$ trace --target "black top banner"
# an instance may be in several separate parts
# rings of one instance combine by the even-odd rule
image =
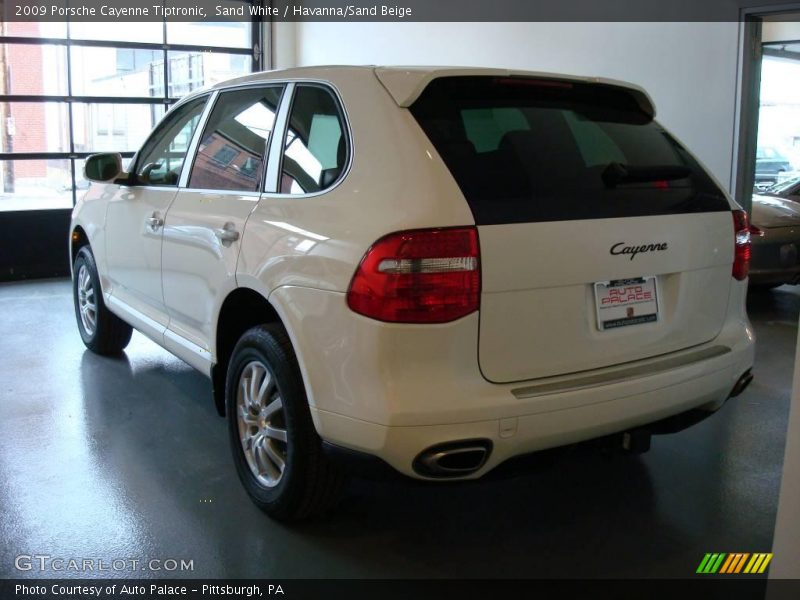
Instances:
[[[41,0],[0,0],[3,21],[44,21],[125,22],[160,21],[277,21],[300,22],[304,21],[355,22],[529,22],[533,21],[564,22],[575,21],[594,22],[681,22],[742,21],[751,13],[768,13],[800,9],[798,0],[435,0],[393,0],[386,2],[371,0],[255,0],[251,2],[230,0]]]

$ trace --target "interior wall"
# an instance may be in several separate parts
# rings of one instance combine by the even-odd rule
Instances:
[[[738,23],[400,23],[333,23],[312,22],[296,24],[283,34],[291,37],[294,63],[300,66],[320,64],[375,64],[462,65],[504,67],[614,78],[633,82],[646,88],[655,101],[659,120],[682,140],[710,169],[726,189],[730,190],[737,82]],[[290,65],[276,57],[283,67]]]
[[[800,13],[790,13],[772,17],[765,17],[762,32],[762,41],[765,43],[770,43],[788,41],[796,41],[800,40]]]
[[[292,22],[264,22],[265,31],[264,39],[269,41],[267,69],[280,69],[289,68],[297,66],[296,45],[296,23]]]

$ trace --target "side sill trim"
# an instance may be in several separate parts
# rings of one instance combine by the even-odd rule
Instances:
[[[133,327],[160,345],[163,343],[163,336],[166,326],[160,323],[121,300],[112,294],[104,293],[104,301],[109,310],[128,323]]]
[[[208,377],[211,377],[211,370],[213,362],[209,351],[186,339],[168,328],[164,333],[164,348],[171,352]]]
[[[607,385],[619,382],[653,375],[686,366],[694,363],[719,357],[730,353],[731,349],[725,346],[717,345],[656,360],[651,360],[624,368],[576,378],[569,378],[554,382],[545,382],[514,389],[511,392],[519,399],[524,399],[544,395],[573,391],[596,386]]]

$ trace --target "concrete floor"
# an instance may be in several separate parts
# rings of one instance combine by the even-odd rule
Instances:
[[[207,380],[136,333],[123,359],[104,359],[84,350],[76,329],[68,281],[0,284],[0,525],[0,578],[24,575],[13,568],[19,554],[44,554],[64,559],[193,559],[194,571],[176,577],[691,577],[706,551],[767,551],[771,547],[783,455],[800,300],[800,291],[787,287],[751,297],[749,308],[758,336],[755,383],[712,418],[678,435],[654,438],[652,452],[640,458],[609,457],[578,448],[537,459],[526,474],[464,485],[431,486],[402,482],[352,482],[339,511],[328,519],[291,528],[272,522],[251,504],[237,480],[229,454],[224,423],[214,412]],[[50,571],[35,576],[164,576],[170,573],[79,573]]]

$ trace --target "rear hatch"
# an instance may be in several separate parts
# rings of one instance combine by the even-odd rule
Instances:
[[[639,92],[611,84],[511,76],[456,76],[433,79],[409,108],[443,159],[472,209],[480,237],[482,285],[478,358],[484,378],[494,382],[510,382],[595,369],[668,353],[707,342],[719,334],[726,314],[734,250],[733,222],[727,197],[684,148],[654,121]]]

